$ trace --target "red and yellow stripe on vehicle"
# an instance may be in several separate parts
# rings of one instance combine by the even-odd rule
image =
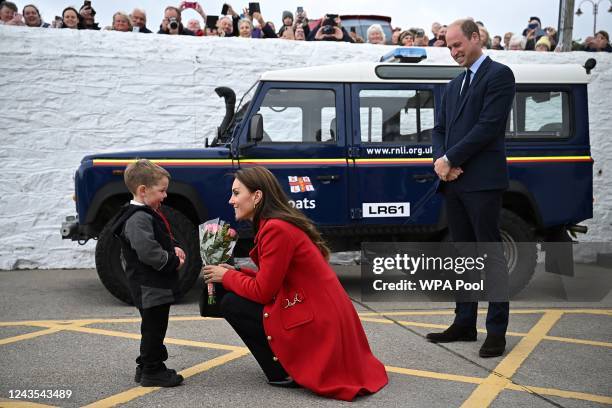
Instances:
[[[350,163],[353,159],[341,158],[293,159],[268,159],[246,158],[238,160],[241,165],[246,166],[279,166],[283,167],[288,166],[323,166],[346,165]],[[506,159],[509,164],[558,163],[590,162],[594,161],[591,156],[529,156],[519,157],[511,156]],[[149,159],[160,166],[179,167],[189,166],[192,167],[203,167],[230,166],[234,163],[232,159]],[[353,160],[356,165],[423,165],[432,164],[432,158],[427,157],[425,158],[357,158]],[[98,167],[125,167],[137,159],[93,159],[93,166]]]

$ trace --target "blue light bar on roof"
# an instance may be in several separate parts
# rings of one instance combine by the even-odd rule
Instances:
[[[422,48],[408,47],[399,47],[380,58],[380,62],[389,62],[412,63],[417,63],[427,58],[426,50]]]

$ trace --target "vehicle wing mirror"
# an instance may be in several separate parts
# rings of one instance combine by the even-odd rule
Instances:
[[[253,116],[250,121],[249,131],[248,136],[248,142],[260,142],[263,138],[263,119],[262,115],[258,113]]]

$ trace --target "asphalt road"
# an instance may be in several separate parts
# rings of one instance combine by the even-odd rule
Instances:
[[[172,389],[142,388],[132,381],[139,341],[139,322],[137,310],[121,303],[111,296],[98,280],[95,270],[19,270],[0,272],[0,407],[36,403],[40,406],[111,406],[122,404],[135,407],[164,406],[182,407],[203,406],[332,406],[346,403],[325,399],[302,389],[279,389],[268,386],[257,364],[228,324],[220,319],[204,319],[198,315],[197,300],[201,280],[181,303],[172,307],[170,325],[166,341],[170,356],[168,364],[186,376],[184,385]],[[452,303],[364,302],[360,301],[359,268],[355,266],[335,266],[359,313],[374,353],[387,367],[390,384],[375,395],[358,398],[352,405],[379,407],[486,407],[584,407],[612,405],[612,296],[608,294],[599,302],[571,303],[558,297],[560,292],[568,293],[582,282],[593,282],[590,275],[569,284],[556,276],[541,275],[512,305],[506,355],[492,359],[478,358],[478,350],[484,339],[484,314],[479,317],[478,343],[431,344],[423,339],[427,332],[445,328],[452,319]],[[606,287],[610,281],[605,279],[595,287]]]

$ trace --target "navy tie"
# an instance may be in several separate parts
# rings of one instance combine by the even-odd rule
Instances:
[[[464,80],[464,83],[460,94],[461,98],[463,98],[467,92],[469,88],[470,84],[470,80],[471,74],[470,76],[471,71],[468,69],[466,69]]]

